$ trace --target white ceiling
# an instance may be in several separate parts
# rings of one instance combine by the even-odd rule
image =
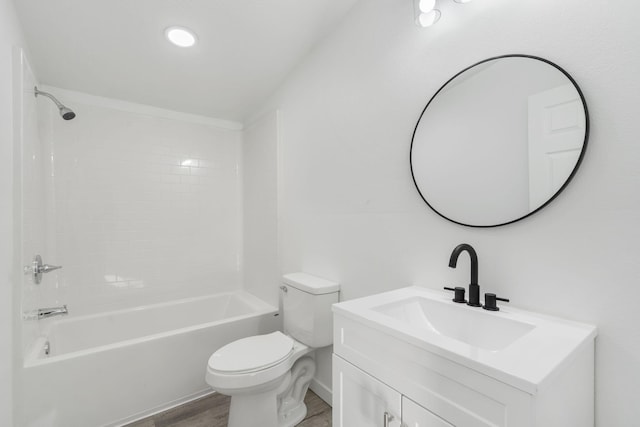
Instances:
[[[231,120],[242,120],[273,92],[302,57],[341,20],[358,0],[14,0],[24,30],[33,67],[42,84],[184,112]],[[164,37],[164,29],[174,25],[185,26],[197,32],[199,43],[193,48],[179,48],[168,43]]]

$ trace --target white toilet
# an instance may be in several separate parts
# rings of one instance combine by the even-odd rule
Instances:
[[[339,301],[339,284],[304,273],[294,273],[283,276],[282,296],[283,306],[284,334],[280,332],[249,337],[232,342],[215,352],[208,361],[206,381],[214,390],[231,397],[228,427],[292,427],[302,421],[306,415],[307,410],[303,400],[315,372],[315,362],[307,355],[315,349],[332,344],[332,320],[331,305]]]

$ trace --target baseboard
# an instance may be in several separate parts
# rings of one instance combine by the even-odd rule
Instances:
[[[121,427],[134,422],[157,414],[173,408],[204,397],[215,392],[209,388],[207,389],[170,402],[139,413],[113,423],[108,424],[104,427]]]
[[[309,386],[310,389],[324,401],[330,406],[332,405],[332,389],[327,386],[319,381],[315,378],[313,378]]]

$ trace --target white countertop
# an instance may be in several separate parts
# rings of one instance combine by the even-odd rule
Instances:
[[[573,357],[583,346],[592,345],[597,333],[596,327],[564,319],[513,308],[503,303],[497,313],[451,302],[452,293],[413,286],[339,303],[333,306],[334,312],[384,332],[421,348],[535,395],[548,379],[564,365],[571,363]],[[384,312],[388,305],[412,299],[418,300],[422,298],[431,300],[453,317],[469,314],[470,318],[482,320],[476,324],[460,325],[472,331],[476,328],[487,328],[482,324],[497,325],[498,331],[501,324],[527,325],[524,331],[504,345],[483,346],[481,342],[470,340],[462,341],[439,331],[435,328],[425,327],[427,315],[424,322],[400,320]],[[460,310],[474,310],[472,314]],[[478,331],[486,335],[492,331]]]

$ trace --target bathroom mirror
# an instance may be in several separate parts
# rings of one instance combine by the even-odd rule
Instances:
[[[411,170],[415,185],[424,201],[439,215],[458,224],[475,227],[492,227],[512,223],[533,214],[551,202],[566,186],[574,175],[584,155],[588,138],[589,124],[587,108],[583,95],[573,78],[559,66],[545,59],[526,55],[507,55],[484,60],[461,71],[445,83],[428,102],[419,119],[412,138],[410,157]]]

